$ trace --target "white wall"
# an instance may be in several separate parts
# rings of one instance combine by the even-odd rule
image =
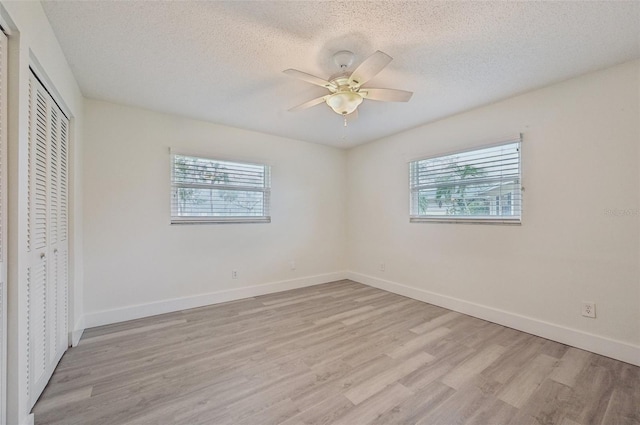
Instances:
[[[640,284],[639,275],[640,198],[639,171],[640,119],[639,99],[640,64],[636,61],[587,75],[426,125],[348,151],[348,193],[349,264],[354,279],[403,293],[620,358],[640,364]],[[518,132],[524,133],[523,156],[524,212],[522,226],[409,223],[408,169],[407,160],[485,144]],[[582,317],[580,313],[582,300],[597,302],[597,320]],[[615,210],[625,216],[610,215],[607,210]],[[387,264],[384,273],[378,269],[381,262]]]
[[[282,289],[341,278],[345,268],[346,176],[346,152],[338,149],[99,101],[86,100],[85,118],[86,138],[84,147],[85,255],[85,308],[88,326],[254,294],[246,287],[281,282],[276,285],[265,285],[260,291]],[[207,156],[263,162],[272,164],[272,223],[266,224],[170,225],[170,166],[169,147]],[[239,276],[237,280],[231,280],[231,269],[237,269]],[[296,261],[296,270],[290,270],[290,260]]]
[[[86,288],[84,308],[90,326],[341,278],[345,269],[353,279],[637,364],[640,351],[640,227],[639,118],[640,62],[636,61],[551,86],[424,126],[350,150],[341,150],[99,101],[85,100],[86,133],[84,171]],[[522,226],[449,225],[408,222],[408,159],[491,143],[518,132],[524,132],[523,156],[524,216]],[[234,225],[169,225],[169,146],[206,155],[266,162],[273,164],[273,222],[269,224]],[[598,316],[595,320],[580,316],[581,301],[596,301]],[[239,279],[231,280],[231,269],[239,270]],[[296,260],[297,270],[289,270],[289,260]],[[385,262],[386,272],[378,269]]]
[[[28,91],[29,65],[35,66],[44,82],[71,117],[71,154],[70,197],[71,204],[70,221],[70,251],[73,257],[70,273],[70,322],[72,327],[82,325],[79,321],[82,316],[82,246],[81,222],[82,218],[81,179],[77,165],[82,161],[82,119],[84,99],[39,2],[1,2],[0,7],[0,16],[11,33],[9,37],[9,177],[9,249],[8,270],[8,381],[7,385],[8,401],[8,424],[21,424],[28,420],[26,365],[27,336],[26,323],[26,194],[28,125]]]

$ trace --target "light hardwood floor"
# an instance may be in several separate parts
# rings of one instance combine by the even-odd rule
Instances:
[[[79,346],[66,353],[34,409],[36,424],[131,424],[283,424],[290,425],[315,424],[557,424],[561,425],[590,424],[640,424],[640,368],[461,314],[349,281],[347,280],[86,330]]]

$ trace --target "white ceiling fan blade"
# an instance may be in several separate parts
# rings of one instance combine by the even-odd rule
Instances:
[[[380,51],[376,51],[362,62],[351,75],[349,81],[349,85],[358,87],[367,82],[376,75],[392,61],[392,57]]]
[[[409,101],[413,94],[412,92],[401,90],[394,89],[376,88],[363,88],[358,92],[366,99],[381,101],[404,102]]]
[[[312,107],[324,102],[325,102],[326,98],[330,96],[331,95],[328,95],[313,99],[304,103],[289,109],[290,112],[293,112]]]
[[[286,74],[310,83],[316,85],[327,88],[337,88],[331,83],[323,79],[301,71],[293,69],[289,69],[282,71]]]

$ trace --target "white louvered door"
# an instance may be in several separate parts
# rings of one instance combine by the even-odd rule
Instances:
[[[6,419],[6,331],[7,327],[6,298],[6,247],[7,237],[6,233],[7,199],[7,106],[7,37],[0,29],[0,424],[4,424]]]
[[[52,278],[56,283],[56,294],[55,298],[56,310],[55,322],[56,326],[55,351],[54,359],[56,364],[68,347],[68,325],[67,321],[68,313],[68,235],[67,227],[68,209],[68,135],[69,121],[58,108],[59,118],[59,134],[56,151],[56,188],[52,193],[56,192],[55,217],[55,224],[52,219],[52,232],[55,225],[55,241],[52,240],[51,250],[55,266],[52,270]]]
[[[29,88],[29,165],[27,235],[27,247],[29,254],[29,265],[27,270],[29,354],[29,395],[31,405],[35,404],[67,346],[67,317],[66,313],[67,299],[67,206],[67,171],[68,120],[36,77],[31,74]]]
[[[57,243],[54,252],[56,259],[57,299],[57,351],[56,356],[58,360],[67,349],[69,345],[68,332],[68,232],[68,156],[69,122],[65,116],[61,114],[60,127],[60,134],[58,156],[58,192],[57,235]]]

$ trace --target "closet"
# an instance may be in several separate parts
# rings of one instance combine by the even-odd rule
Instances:
[[[29,83],[28,181],[27,249],[28,255],[27,278],[28,354],[28,391],[30,406],[34,405],[68,346],[67,318],[68,276],[68,156],[69,120],[36,75],[31,71]]]

